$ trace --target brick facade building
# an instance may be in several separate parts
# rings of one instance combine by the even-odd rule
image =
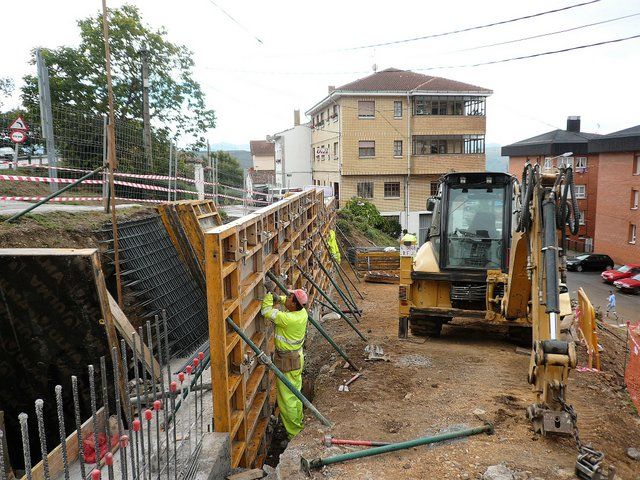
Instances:
[[[599,167],[601,160],[598,154],[589,153],[589,142],[602,136],[597,134],[581,132],[580,125],[580,117],[568,117],[566,130],[555,130],[502,147],[502,155],[509,156],[509,173],[521,179],[524,166],[527,160],[534,164],[538,163],[543,168],[557,167],[560,161],[573,166],[576,191],[576,197],[581,214],[580,223],[578,234],[569,236],[569,249],[583,251],[592,251],[596,232],[596,215],[598,204]],[[567,153],[572,153],[566,157],[558,157]]]
[[[617,264],[640,262],[640,244],[637,239],[640,222],[640,125],[634,127],[607,135],[589,142],[589,155],[598,155],[600,166],[598,177],[599,192],[596,213],[595,245],[598,251],[610,255]]]
[[[486,97],[493,92],[487,89],[443,78],[390,68],[373,74],[337,88],[329,87],[328,95],[307,112],[312,121],[312,165],[314,184],[332,186],[336,195],[344,201],[356,196],[368,199],[377,206],[383,215],[394,218],[423,240],[430,222],[431,213],[426,211],[427,198],[436,192],[438,179],[442,174],[452,171],[485,171]]]

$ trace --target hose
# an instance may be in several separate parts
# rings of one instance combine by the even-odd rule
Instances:
[[[534,172],[532,165],[527,163],[523,170],[520,194],[520,210],[518,216],[517,232],[524,232],[528,231],[531,225],[531,221],[530,204],[533,196]]]
[[[562,192],[557,211],[557,228],[563,230],[563,239],[566,232],[565,225],[569,224],[569,230],[572,235],[576,235],[579,230],[579,218],[580,216],[579,209],[575,195],[575,188],[572,167],[565,168],[564,176],[566,181],[561,182],[561,186]],[[568,195],[570,191],[571,195],[571,203],[569,208]]]

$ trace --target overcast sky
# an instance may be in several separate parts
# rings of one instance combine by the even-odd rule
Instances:
[[[575,31],[510,44],[467,51],[460,50],[594,23],[640,12],[639,0],[606,0],[554,14],[460,34],[381,47],[351,50],[347,48],[439,33],[499,21],[574,4],[581,0],[554,0],[518,1],[508,0],[388,1],[340,0],[307,1],[295,0],[213,0],[243,25],[236,24],[208,0],[169,1],[165,0],[108,0],[110,8],[130,3],[138,6],[146,22],[155,27],[166,26],[171,41],[188,46],[193,52],[196,65],[195,75],[206,93],[208,106],[215,109],[219,123],[208,134],[210,142],[244,144],[292,126],[294,109],[306,110],[326,95],[328,85],[339,86],[371,73],[373,63],[379,70],[390,67],[419,70],[435,67],[467,65],[571,47],[640,34],[640,15]],[[581,115],[583,131],[606,133],[640,124],[640,38],[622,42],[533,59],[477,67],[432,69],[421,73],[449,78],[493,89],[487,108],[487,141],[506,144],[556,128],[564,128],[567,115]],[[3,55],[0,64],[0,75],[14,78],[20,87],[22,75],[35,71],[28,63],[30,49],[39,46],[51,48],[79,43],[76,20],[96,13],[101,7],[100,0],[32,0],[3,18]],[[25,14],[22,21],[14,21],[17,14]]]

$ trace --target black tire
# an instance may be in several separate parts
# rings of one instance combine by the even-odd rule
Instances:
[[[427,337],[438,337],[441,335],[443,322],[439,319],[410,319],[410,328],[412,335],[416,336]]]
[[[583,270],[583,266],[579,264],[579,265],[576,266],[575,270],[578,272],[582,272]]]
[[[507,336],[510,341],[520,346],[528,348],[532,348],[532,328],[529,326],[509,326]]]

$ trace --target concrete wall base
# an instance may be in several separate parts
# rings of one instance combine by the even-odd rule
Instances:
[[[197,461],[195,480],[224,480],[231,471],[231,456],[229,435],[226,433],[210,432],[212,433],[205,433],[203,438],[202,449]]]

